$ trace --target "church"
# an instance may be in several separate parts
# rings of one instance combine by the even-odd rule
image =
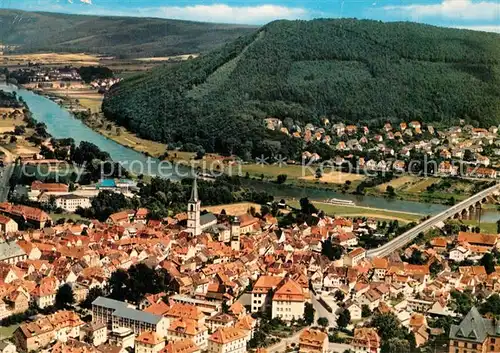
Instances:
[[[188,202],[187,223],[187,227],[186,231],[190,233],[194,236],[200,236],[203,232],[212,233],[227,233],[227,238],[231,243],[231,247],[235,250],[240,250],[240,235],[241,233],[239,217],[233,217],[231,221],[229,232],[223,232],[227,228],[222,224],[217,224],[217,219],[215,215],[211,213],[208,213],[201,215],[201,202],[198,195],[197,179],[195,177],[193,184],[190,198]]]

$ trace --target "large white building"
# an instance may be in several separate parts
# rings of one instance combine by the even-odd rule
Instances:
[[[284,281],[274,294],[272,300],[272,318],[279,318],[285,321],[297,320],[303,318],[306,300],[306,298],[302,288],[299,284],[291,279],[289,278],[284,280]]]

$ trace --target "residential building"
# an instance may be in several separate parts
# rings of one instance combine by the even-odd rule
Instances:
[[[351,344],[355,353],[365,353],[369,352],[374,353],[380,353],[381,341],[376,329],[372,328],[355,328],[354,333],[354,337],[351,342]]]
[[[272,318],[279,318],[285,321],[297,320],[303,317],[306,298],[300,284],[288,277],[277,289],[274,294],[272,300]]]
[[[476,308],[472,307],[468,314],[463,318],[459,325],[452,325],[450,329],[449,342],[449,353],[491,353],[500,351],[500,323],[496,320],[483,318]]]
[[[0,215],[0,230],[3,234],[7,234],[14,233],[18,231],[18,224],[13,219],[6,216]]]
[[[211,353],[246,353],[247,333],[243,330],[232,327],[220,327],[209,337],[208,342],[208,351]]]
[[[300,334],[299,341],[299,353],[327,353],[329,348],[328,335],[325,333],[320,331],[307,328]]]
[[[143,332],[135,338],[135,353],[157,353],[161,351],[165,346],[165,339],[154,332],[146,331]]]
[[[282,278],[277,276],[260,276],[254,285],[251,294],[251,312],[254,313],[263,310],[265,310],[266,306],[271,305],[271,300],[270,291],[276,289],[276,288],[282,280]]]

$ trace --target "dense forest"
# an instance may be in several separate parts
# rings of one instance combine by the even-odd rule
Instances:
[[[256,27],[249,26],[201,23],[186,21],[151,18],[143,18],[75,15],[39,12],[29,12],[0,9],[0,36],[3,44],[16,46],[16,52],[85,52],[108,55],[115,55],[121,58],[129,58],[176,55],[207,52],[233,40],[242,35],[254,32]]]
[[[105,100],[103,110],[108,117],[147,138],[168,143],[193,143],[201,145],[207,152],[232,152],[244,156],[283,153],[292,158],[290,151],[298,152],[297,143],[286,137],[263,129],[263,119],[270,116],[308,123],[319,123],[323,116],[332,121],[378,123],[388,120],[411,119],[449,123],[463,118],[474,124],[486,125],[500,122],[500,36],[496,34],[436,27],[412,23],[387,23],[365,20],[321,20],[309,21],[275,21],[258,31],[199,58],[171,68],[161,67],[116,85]]]

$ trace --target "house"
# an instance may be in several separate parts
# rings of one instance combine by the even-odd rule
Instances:
[[[356,248],[344,256],[344,265],[350,267],[358,266],[357,265],[358,263],[366,257],[366,250],[362,248]]]
[[[263,275],[265,276],[260,276],[254,285],[251,294],[251,312],[254,313],[265,309],[265,307],[271,304],[271,298],[269,294],[270,290],[274,290],[279,284],[282,280],[282,278],[277,276],[267,276]]]
[[[276,290],[272,298],[272,319],[277,317],[285,321],[297,320],[303,317],[306,298],[301,285],[295,281],[287,277],[283,282]]]
[[[308,329],[303,330],[299,337],[299,353],[327,353],[329,350],[329,346],[328,335],[322,331],[306,328]]]
[[[449,259],[456,262],[461,262],[468,258],[471,254],[470,250],[462,246],[457,246],[449,252]]]
[[[219,327],[208,339],[208,351],[212,353],[228,353],[226,352],[235,353],[246,353],[247,333],[243,330],[232,327]]]
[[[165,346],[165,339],[154,332],[147,331],[143,332],[135,338],[135,353],[157,353],[161,351]]]
[[[0,230],[3,234],[7,234],[14,233],[18,231],[18,224],[11,218],[6,216],[0,215]]]
[[[351,342],[351,344],[355,353],[368,353],[366,352],[375,353],[380,353],[381,341],[376,329],[369,327],[364,327],[360,328],[355,328],[354,333],[354,337]]]
[[[350,315],[352,321],[361,320],[362,318],[362,309],[360,305],[351,300],[348,300],[345,304],[345,309],[347,309],[349,311]]]
[[[80,334],[80,329],[84,324],[77,314],[71,311],[59,311],[53,314],[39,318],[37,320],[21,324],[16,330],[13,335],[17,347],[25,352],[38,351],[47,346],[55,340],[65,341],[69,338],[79,338]]]
[[[199,347],[190,339],[185,338],[181,340],[171,341],[165,346],[161,353],[201,353],[201,351]]]
[[[98,346],[105,343],[108,339],[107,334],[107,328],[106,324],[100,323],[89,323],[85,325],[80,329],[80,341],[89,342],[95,346]]]

